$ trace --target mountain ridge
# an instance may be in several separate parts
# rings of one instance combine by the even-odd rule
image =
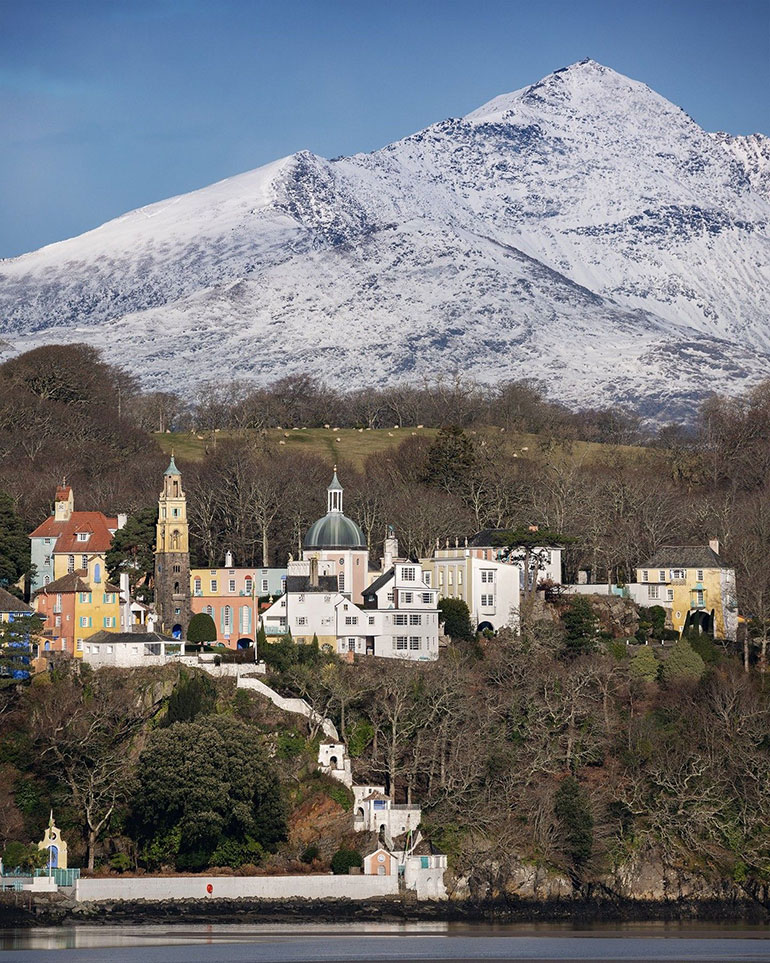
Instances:
[[[590,60],[557,71],[531,86],[497,97],[461,118],[443,120],[380,150],[327,161],[305,150],[190,193],[136,209],[85,234],[0,263],[0,333],[16,351],[48,340],[88,340],[128,364],[149,386],[173,388],[180,375],[186,392],[210,378],[242,377],[262,382],[307,369],[336,386],[362,386],[464,371],[483,382],[526,376],[542,379],[557,397],[574,405],[623,403],[659,420],[687,416],[699,398],[712,391],[740,391],[763,375],[770,361],[770,140],[706,133],[683,111],[644,85]]]

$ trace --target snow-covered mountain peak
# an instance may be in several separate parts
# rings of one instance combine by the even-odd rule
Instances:
[[[311,370],[339,386],[354,387],[428,377],[457,369],[485,382],[518,377],[538,377],[561,400],[584,404],[623,403],[670,420],[711,390],[739,390],[770,367],[770,149],[768,139],[706,134],[685,112],[646,86],[594,61],[588,59],[554,72],[535,84],[495,98],[463,118],[440,122],[375,152],[329,161],[305,151],[196,191],[141,208],[80,236],[0,264],[0,336],[17,350],[48,341],[86,340],[103,347],[108,358],[127,363],[148,384],[190,392],[202,381],[242,377],[266,382],[281,374]]]

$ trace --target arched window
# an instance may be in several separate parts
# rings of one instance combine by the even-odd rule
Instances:
[[[100,563],[96,563],[94,569],[94,579],[95,583],[101,583],[101,567]]]
[[[69,555],[68,558],[68,568],[67,566],[68,573],[74,572],[75,564],[75,555]]]
[[[246,577],[245,582],[245,590],[247,595],[251,595],[253,590],[253,581],[251,577]]]
[[[206,608],[206,612],[208,615],[213,617],[214,611],[212,606],[207,606]]]
[[[178,581],[174,583],[174,594],[180,594],[180,584]]]
[[[230,606],[225,606],[223,611],[224,625],[225,632],[229,633],[232,623],[232,610]]]
[[[179,550],[179,544],[180,534],[178,530],[173,530],[171,538],[171,550]]]
[[[174,479],[173,484],[173,495],[176,497],[180,496],[179,495],[179,481]]]

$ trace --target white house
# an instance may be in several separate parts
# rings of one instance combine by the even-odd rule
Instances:
[[[433,558],[421,562],[439,598],[456,598],[465,601],[470,611],[472,621],[479,630],[489,629],[496,630],[505,626],[518,626],[520,604],[521,572],[519,566],[483,556],[485,550],[475,550],[468,545],[460,546],[458,539],[454,547],[435,548]]]
[[[154,632],[123,632],[99,631],[83,642],[83,661],[97,668],[105,666],[127,668],[162,665],[166,662],[184,655],[185,651],[184,642],[166,637]]]
[[[352,789],[353,781],[351,763],[344,744],[333,742],[322,742],[319,747],[318,765],[321,771]]]
[[[366,786],[353,786],[354,802],[354,830],[373,832],[383,835],[387,841],[409,832],[415,832],[421,820],[421,807],[407,804],[394,804],[381,785],[370,785]]]

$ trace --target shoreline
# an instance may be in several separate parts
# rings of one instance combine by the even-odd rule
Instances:
[[[106,901],[76,904],[71,899],[27,898],[27,894],[14,894],[17,898],[0,901],[0,928],[34,928],[48,926],[154,925],[168,923],[202,924],[221,923],[370,923],[375,922],[398,923],[424,922],[445,923],[534,923],[703,922],[770,924],[770,909],[755,900],[686,899],[645,901],[606,897],[577,899],[529,900],[514,898],[482,902],[464,901],[423,902],[395,897],[356,901],[348,899],[219,899],[196,899],[149,901]]]

